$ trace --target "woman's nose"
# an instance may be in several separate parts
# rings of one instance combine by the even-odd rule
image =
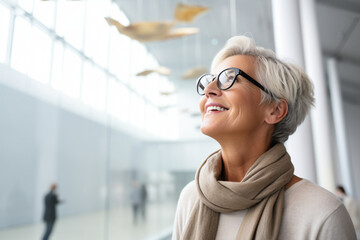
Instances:
[[[205,87],[204,92],[206,96],[213,95],[219,95],[221,94],[221,90],[217,87],[217,79],[215,76],[214,78],[211,83],[210,83]]]

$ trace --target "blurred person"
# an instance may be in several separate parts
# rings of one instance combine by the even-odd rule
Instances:
[[[244,240],[253,239],[281,239],[326,240],[355,239],[355,232],[348,214],[344,206],[333,194],[309,181],[294,175],[294,168],[284,143],[306,117],[314,101],[313,85],[304,71],[297,66],[277,59],[273,51],[256,46],[253,40],[244,36],[230,38],[226,45],[215,57],[212,63],[211,74],[204,74],[197,80],[197,91],[201,95],[200,108],[202,119],[201,131],[218,142],[221,149],[211,154],[198,169],[194,181],[190,182],[182,191],[178,201],[172,238],[185,240],[238,239]]]
[[[42,239],[45,240],[49,239],[50,234],[51,235],[57,216],[56,212],[56,208],[57,204],[64,202],[63,200],[61,201],[59,200],[56,192],[57,186],[54,182],[50,187],[50,191],[45,195],[44,200],[44,206],[45,204],[43,219],[46,225],[45,233],[44,234]]]
[[[146,220],[146,211],[147,195],[147,191],[146,186],[147,185],[143,184],[141,186],[141,200],[140,205],[141,213],[143,220]]]
[[[132,188],[130,194],[131,201],[133,213],[133,224],[135,224],[135,226],[138,222],[138,218],[141,202],[141,189],[137,181],[134,181],[132,184]]]
[[[349,214],[354,225],[358,240],[360,237],[360,214],[359,203],[353,198],[346,194],[346,192],[343,186],[339,185],[336,188],[336,194],[343,203]]]

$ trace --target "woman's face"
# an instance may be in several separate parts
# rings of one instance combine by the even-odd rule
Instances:
[[[201,131],[205,134],[216,139],[228,136],[239,136],[250,137],[255,134],[262,129],[265,115],[264,104],[260,105],[261,97],[261,90],[253,84],[241,76],[238,76],[236,81],[230,89],[226,90],[219,90],[216,84],[217,79],[210,84],[205,89],[205,93],[200,102],[200,108],[202,116],[202,120]],[[234,67],[239,68],[255,79],[254,62],[254,58],[250,56],[240,55],[236,55],[227,58],[218,65],[212,73],[216,76],[223,70],[227,68]],[[212,106],[217,106],[216,108]]]

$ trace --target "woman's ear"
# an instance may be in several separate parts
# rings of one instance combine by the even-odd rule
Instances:
[[[271,103],[269,106],[265,120],[266,123],[271,124],[275,124],[279,122],[287,115],[288,111],[288,105],[285,99],[280,99],[280,101],[278,102]]]

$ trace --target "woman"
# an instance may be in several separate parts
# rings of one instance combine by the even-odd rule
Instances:
[[[215,57],[212,64],[212,74],[206,74],[200,77],[197,84],[197,92],[203,96],[200,102],[202,117],[201,131],[216,140],[222,148],[210,155],[198,170],[194,181],[190,183],[183,189],[178,204],[173,234],[173,239],[195,240],[224,239],[345,239],[355,239],[355,233],[348,215],[343,205],[332,194],[308,181],[294,175],[294,168],[283,144],[304,119],[314,101],[312,84],[303,70],[294,65],[282,62],[276,58],[274,52],[255,46],[253,40],[243,36],[231,38],[226,45]]]

